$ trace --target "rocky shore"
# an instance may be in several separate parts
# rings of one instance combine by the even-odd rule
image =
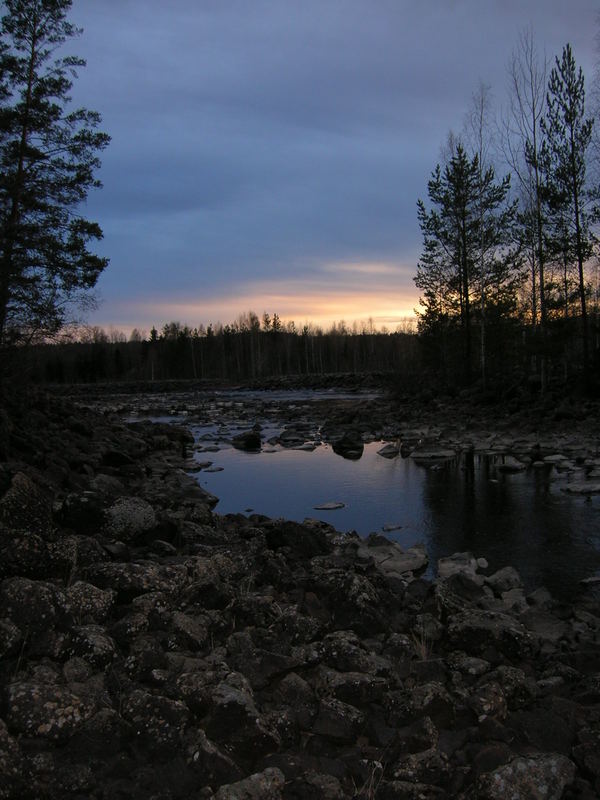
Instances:
[[[454,798],[496,800],[510,798],[594,798],[600,795],[600,587],[593,581],[570,603],[558,603],[542,588],[526,595],[517,571],[508,567],[491,575],[484,560],[465,552],[439,561],[436,580],[421,578],[428,556],[420,546],[404,550],[377,534],[364,541],[319,522],[295,523],[258,517],[220,517],[212,512],[215,503],[182,468],[193,441],[185,427],[122,420],[43,396],[7,399],[0,420],[0,798],[148,799],[282,800],[356,798]],[[341,430],[356,411],[347,406],[328,422]]]

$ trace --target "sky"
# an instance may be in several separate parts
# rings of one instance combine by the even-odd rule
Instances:
[[[334,321],[372,320],[392,330],[419,305],[413,278],[422,246],[415,201],[427,197],[427,184],[449,130],[460,131],[473,95],[481,83],[489,85],[497,111],[505,101],[507,65],[522,30],[531,25],[539,51],[553,61],[568,41],[590,89],[594,72],[599,7],[596,0],[333,0],[83,0],[74,0],[69,19],[85,31],[67,49],[88,61],[72,88],[73,103],[98,111],[113,141],[102,155],[101,189],[90,193],[84,214],[101,225],[105,237],[95,250],[111,260],[97,284],[98,308],[85,317],[90,324],[123,330],[157,328],[174,319],[191,326],[228,323],[249,310],[327,327]]]

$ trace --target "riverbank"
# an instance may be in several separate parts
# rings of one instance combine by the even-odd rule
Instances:
[[[600,609],[598,583],[591,581],[571,603],[557,603],[543,588],[526,595],[514,568],[491,574],[479,556],[463,554],[441,561],[435,581],[421,578],[428,556],[419,546],[405,551],[378,535],[366,540],[338,533],[325,523],[294,523],[257,517],[220,517],[213,513],[214,501],[183,470],[192,440],[185,427],[132,422],[41,395],[7,402],[0,423],[0,515],[1,613],[0,797],[13,798],[260,798],[498,798],[513,797],[594,798],[600,791]],[[443,442],[491,428],[484,417],[480,428],[456,404],[441,414],[433,397],[427,405],[384,406],[388,400],[324,404],[325,430],[367,432],[380,426],[427,426]],[[593,423],[579,410],[575,419],[545,419],[544,442],[571,441],[573,461],[593,457]],[[517,430],[498,419],[498,436],[526,435],[525,427]]]

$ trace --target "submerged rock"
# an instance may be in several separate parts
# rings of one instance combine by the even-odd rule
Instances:
[[[386,458],[395,458],[400,452],[400,448],[393,444],[389,443],[378,450],[377,454],[382,456]]]
[[[439,447],[424,446],[413,450],[410,453],[411,458],[418,462],[436,462],[447,461],[455,458],[457,454],[455,450]]]
[[[255,429],[243,432],[233,437],[232,442],[233,446],[237,449],[248,451],[259,451],[262,443],[260,433],[260,432]]]
[[[332,449],[336,454],[348,459],[355,460],[360,459],[363,454],[364,448],[364,444],[361,437],[353,433],[347,432],[341,437],[332,442]]]

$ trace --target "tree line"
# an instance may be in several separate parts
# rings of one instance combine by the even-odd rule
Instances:
[[[537,378],[543,389],[549,378],[560,370],[565,378],[576,371],[590,385],[598,375],[599,329],[598,239],[596,230],[600,217],[600,178],[595,162],[600,154],[592,116],[586,111],[584,77],[568,43],[549,71],[546,61],[538,57],[532,31],[523,32],[509,66],[509,103],[494,120],[490,88],[482,85],[475,94],[461,135],[451,134],[427,185],[428,203],[418,200],[418,217],[424,245],[414,281],[421,293],[418,328],[428,363],[444,376],[460,374],[467,385],[477,377],[484,386],[498,374],[498,364],[512,358],[514,369]],[[508,171],[499,178],[502,167]]]
[[[413,374],[418,363],[418,343],[409,321],[394,332],[377,331],[371,321],[350,326],[343,321],[335,323],[327,331],[307,323],[299,329],[291,321],[284,323],[277,314],[264,314],[261,322],[256,314],[249,312],[230,324],[192,327],[176,322],[167,323],[160,331],[153,327],[148,335],[134,328],[128,338],[118,331],[105,331],[98,327],[79,330],[77,340],[29,347],[27,359],[20,362],[33,382],[68,383],[118,381],[198,380],[239,381],[286,375],[315,375],[343,373],[378,373]]]

